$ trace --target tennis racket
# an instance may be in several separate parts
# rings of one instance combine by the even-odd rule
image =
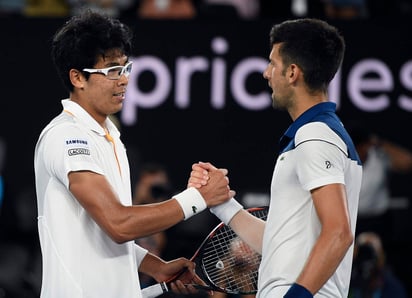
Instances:
[[[231,294],[253,294],[257,292],[258,269],[261,260],[261,256],[240,239],[231,228],[222,222],[214,228],[201,244],[191,259],[196,265],[196,273],[205,281],[206,285],[201,285],[195,284],[193,286],[199,289],[216,291]],[[153,298],[169,291],[168,284],[178,279],[179,275],[168,281],[156,284],[142,289],[143,298]],[[248,209],[251,214],[263,220],[266,220],[268,207],[257,207]]]

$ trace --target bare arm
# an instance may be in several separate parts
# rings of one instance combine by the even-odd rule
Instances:
[[[265,226],[265,222],[262,220],[252,215],[245,210],[241,210],[236,214],[230,222],[230,226],[237,235],[253,249],[261,255],[262,249],[263,235]]]
[[[353,241],[354,237],[351,231],[348,211],[347,206],[347,200],[344,185],[340,184],[332,184],[315,189],[311,192],[314,204],[322,226],[321,232],[315,244],[303,269],[296,282],[306,288],[313,294],[317,292],[333,274],[342,260]]]
[[[108,182],[104,176],[89,171],[69,172],[70,190],[79,202],[96,222],[115,242],[120,243],[132,240],[161,231],[170,227],[184,219],[184,214],[179,204],[174,198],[157,204],[126,206],[122,205]],[[228,181],[225,171],[214,171],[210,176],[210,180],[211,184],[199,191],[205,200],[208,206],[213,206],[221,203],[229,199],[234,193],[229,190]]]

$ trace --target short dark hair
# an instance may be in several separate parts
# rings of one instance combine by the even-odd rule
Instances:
[[[131,52],[131,48],[132,34],[130,29],[118,20],[107,16],[88,10],[83,13],[72,17],[57,31],[53,38],[52,43],[51,55],[53,62],[64,85],[69,91],[73,91],[73,86],[70,81],[69,76],[70,69],[76,69],[80,70],[93,67],[97,62],[99,55],[104,57],[107,50],[118,49],[128,57]]]
[[[303,19],[289,20],[273,26],[270,32],[270,47],[281,42],[280,51],[280,55],[285,66],[295,63],[302,69],[307,86],[312,90],[321,90],[326,91],[329,84],[338,70],[343,60],[345,45],[344,39],[336,28],[321,20],[309,18],[301,18]]]

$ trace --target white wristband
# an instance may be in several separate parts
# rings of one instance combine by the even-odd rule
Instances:
[[[200,193],[196,188],[192,187],[191,187],[174,196],[175,199],[177,200],[181,207],[184,213],[185,220],[196,214],[201,212],[207,208],[207,205],[205,201]]]
[[[232,219],[235,215],[237,213],[244,207],[233,198],[230,199],[230,200],[226,202],[216,206],[210,208],[211,213],[215,215],[223,222],[227,225],[229,224]]]
[[[161,282],[148,287],[142,289],[141,293],[143,298],[154,298],[159,296],[169,291],[169,290],[165,282]]]

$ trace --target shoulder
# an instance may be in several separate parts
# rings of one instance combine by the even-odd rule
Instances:
[[[58,143],[62,142],[66,143],[72,139],[87,138],[87,134],[73,118],[69,115],[62,113],[51,121],[43,130],[40,136],[39,141],[49,143]]]
[[[310,122],[300,127],[296,133],[295,138],[295,143],[298,144],[305,141],[312,140],[321,140],[335,143],[340,141],[341,143],[342,141],[340,138],[326,123],[322,122]]]

